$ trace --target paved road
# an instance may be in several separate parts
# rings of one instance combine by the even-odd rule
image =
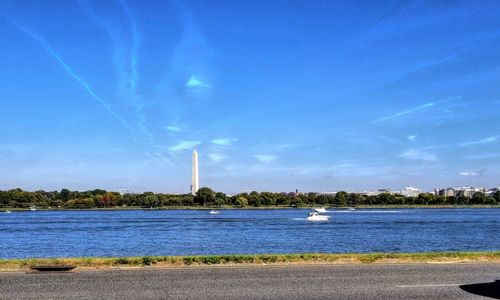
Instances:
[[[76,271],[68,273],[0,273],[0,299],[65,299],[69,298],[88,299],[322,299],[469,299],[483,298],[477,294],[484,294],[500,300],[500,282],[491,283],[500,279],[500,264],[460,264],[446,265],[427,264],[423,265],[395,265],[305,266],[222,267],[175,269],[150,269],[91,271]]]

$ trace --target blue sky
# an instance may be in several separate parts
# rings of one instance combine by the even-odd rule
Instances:
[[[435,187],[460,186],[500,186],[500,4],[495,1],[419,2],[385,1],[377,4],[365,2],[341,3],[337,1],[137,1],[127,0],[33,1],[0,1],[0,189],[15,188],[57,190],[64,187],[76,190],[99,188],[178,193],[189,192],[191,152],[195,146],[199,151],[201,185],[229,193],[251,190],[268,191],[356,191],[414,186],[429,190]]]

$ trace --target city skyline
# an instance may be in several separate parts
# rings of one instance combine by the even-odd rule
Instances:
[[[389,2],[380,4],[276,1],[252,3],[189,1],[82,1],[68,2],[3,1],[0,5],[0,60],[2,64],[0,99],[2,106],[0,113],[0,189],[21,188],[28,190],[94,189],[187,193],[189,188],[191,150],[198,148],[203,185],[229,194],[247,190],[270,191],[358,191],[415,186],[427,191],[440,187],[464,186],[497,187],[500,183],[500,92],[497,87],[500,75],[497,65],[500,47],[500,6],[488,1],[479,6],[469,2],[432,4]]]

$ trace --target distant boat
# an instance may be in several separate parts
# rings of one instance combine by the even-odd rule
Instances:
[[[9,210],[6,210],[5,213],[13,213]]]
[[[216,210],[212,210],[211,209],[210,214],[220,214],[220,211]]]
[[[330,216],[322,215],[317,212],[310,212],[307,217],[307,220],[314,221],[326,221],[330,219]]]
[[[349,211],[354,211],[356,209],[354,208],[348,208]]]
[[[30,211],[35,211],[38,209],[34,206],[31,206],[30,209]]]
[[[321,208],[313,208],[313,210],[319,213],[325,213],[329,212],[323,207],[319,207]]]

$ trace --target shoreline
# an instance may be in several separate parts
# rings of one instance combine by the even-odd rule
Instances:
[[[32,266],[39,265],[69,265],[74,266],[78,269],[100,270],[113,269],[147,268],[151,267],[162,268],[181,268],[205,266],[236,266],[293,265],[355,265],[378,264],[443,264],[466,263],[500,263],[500,251],[489,251],[487,252],[437,252],[415,253],[360,253],[334,254],[314,253],[292,254],[216,255],[176,256],[102,257],[54,258],[0,259],[0,272],[13,271],[29,271]]]
[[[127,207],[92,208],[84,208],[80,209],[70,208],[37,208],[36,211],[102,211],[135,210],[269,210],[292,209],[308,209],[320,207],[324,207],[327,209],[331,209],[340,210],[352,208],[359,209],[442,209],[447,208],[452,209],[469,208],[473,209],[486,208],[500,208],[500,205],[367,205],[332,207],[318,205],[314,206],[291,207],[283,206],[240,207],[226,206],[219,207],[187,206],[160,207],[150,208],[133,206]],[[0,212],[4,212],[8,211],[15,212],[31,211],[29,208],[25,208],[1,207]]]

